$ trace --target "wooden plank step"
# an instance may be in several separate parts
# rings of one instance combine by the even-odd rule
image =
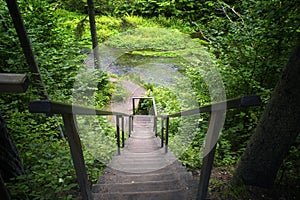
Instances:
[[[156,181],[140,182],[120,183],[103,184],[99,184],[93,185],[92,192],[97,193],[112,193],[116,192],[120,193],[133,192],[142,192],[159,191],[174,190],[181,189],[183,185],[183,183],[176,179],[171,180]]]
[[[156,181],[160,181],[164,180],[166,181],[173,180],[176,175],[176,174],[169,172],[165,172],[167,173],[158,173],[138,174],[121,174],[123,175],[112,173],[107,173],[99,178],[98,183],[112,183],[110,182],[123,183],[142,182]]]
[[[97,194],[93,194],[94,200],[188,200],[186,191],[183,189],[179,190],[175,190],[159,191],[139,192],[135,192],[117,193],[113,193]]]
[[[154,135],[153,128],[153,117],[145,116],[134,116],[134,130],[131,135],[131,137],[126,140],[125,147],[121,150],[121,154],[114,156],[104,173],[99,179],[98,184],[93,186],[93,190],[95,199],[139,199],[153,199],[157,200],[174,199],[188,199],[190,195],[189,185],[192,175],[188,173],[172,152],[165,153],[165,149],[161,147],[160,139]]]

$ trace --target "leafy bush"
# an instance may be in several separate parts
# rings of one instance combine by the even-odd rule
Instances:
[[[73,169],[69,148],[67,143],[59,138],[59,132],[57,120],[56,118],[46,118],[40,115],[34,115],[27,112],[29,111],[19,112],[14,110],[12,111],[7,111],[5,114],[9,131],[13,136],[22,161],[26,171],[26,174],[11,180],[7,185],[13,199],[25,199],[27,198],[34,199],[64,198],[68,195],[69,200],[73,193],[77,191],[78,187],[76,183],[74,167]]]

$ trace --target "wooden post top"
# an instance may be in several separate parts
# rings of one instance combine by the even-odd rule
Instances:
[[[0,92],[7,92],[22,93],[26,91],[29,85],[29,80],[27,75],[26,74],[22,74],[4,73],[0,73]]]

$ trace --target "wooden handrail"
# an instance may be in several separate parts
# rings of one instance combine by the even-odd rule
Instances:
[[[185,111],[167,115],[159,116],[162,120],[162,136],[161,140],[163,141],[163,136],[164,130],[163,121],[166,120],[165,139],[165,152],[168,153],[168,143],[169,117],[179,117],[193,115],[197,114],[210,112],[211,114],[209,127],[206,138],[204,152],[204,157],[202,161],[201,173],[199,182],[198,189],[197,199],[203,200],[206,199],[211,171],[212,169],[217,140],[222,127],[221,124],[226,110],[235,108],[257,106],[261,106],[261,100],[259,95],[251,95],[247,96],[242,96],[242,97],[229,100],[209,105],[194,109],[187,110]],[[163,148],[163,143],[161,145]]]
[[[91,190],[90,190],[88,182],[88,178],[85,165],[80,138],[78,133],[76,121],[76,115],[102,115],[100,116],[114,115],[116,116],[117,136],[118,154],[120,154],[120,135],[119,118],[122,118],[122,145],[124,145],[124,120],[123,116],[127,116],[132,117],[129,115],[124,113],[116,112],[104,111],[96,109],[86,107],[54,102],[47,100],[37,100],[29,103],[29,111],[32,113],[60,114],[62,115],[64,123],[66,129],[67,137],[77,177],[80,188],[82,199],[87,200],[91,200],[92,198]]]
[[[105,111],[97,109],[86,107],[73,105],[55,102],[47,100],[37,100],[29,103],[29,111],[32,113],[36,113],[57,114],[62,114],[91,115],[117,115],[128,116],[130,115],[124,113],[118,112]]]
[[[152,100],[154,112],[154,116],[157,116],[157,112],[156,105],[155,98],[152,97]]]
[[[246,107],[257,106],[261,105],[261,100],[259,95],[250,95],[248,96],[242,96],[242,97],[229,100],[222,102],[217,103],[209,105],[194,109],[192,109],[176,113],[163,116],[159,116],[162,117],[177,117],[193,115],[207,112],[211,112],[215,111],[232,109],[233,108]]]
[[[29,80],[27,75],[25,74],[20,74],[4,73],[0,73],[0,92],[14,92],[21,93],[26,91],[29,85]]]

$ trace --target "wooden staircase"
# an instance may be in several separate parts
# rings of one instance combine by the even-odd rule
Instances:
[[[199,182],[193,178],[171,152],[162,150],[160,139],[155,137],[153,130],[154,123],[152,118],[148,116],[129,115],[124,113],[99,110],[92,108],[54,102],[47,100],[39,100],[30,102],[28,110],[32,113],[45,113],[49,115],[58,114],[62,115],[69,145],[82,199],[86,200],[95,199],[147,199],[163,200],[166,199],[197,199],[202,200],[207,199],[207,195],[210,176],[213,163],[217,140],[222,127],[220,124],[224,116],[224,112],[229,109],[245,107],[257,106],[261,105],[261,100],[259,96],[255,95],[251,95],[229,100],[201,107],[167,115],[160,116],[162,124],[161,131],[165,137],[165,143],[168,144],[168,136],[169,118],[187,116],[204,113],[210,113],[210,121],[205,142],[204,153]],[[127,117],[131,120],[134,116],[134,130],[131,136],[127,141],[122,151],[118,155],[114,156],[112,160],[97,184],[93,186],[93,194],[91,193],[82,150],[79,134],[77,128],[76,115],[94,115],[105,116],[109,115],[116,116],[118,125],[120,118]],[[117,125],[118,147],[120,147],[120,127]],[[166,129],[164,132],[163,128],[164,121]],[[122,133],[122,142],[123,140],[123,128]]]
[[[126,141],[120,155],[115,155],[111,161],[96,185],[94,185],[92,190],[94,200],[127,200],[137,200],[141,199],[146,200],[165,200],[169,199],[175,200],[196,199],[196,195],[199,181],[192,177],[191,173],[187,172],[186,170],[174,155],[169,150],[166,154],[164,148],[161,148],[161,143],[160,138],[156,137],[153,128],[153,116],[134,115],[133,125],[134,129],[130,137]]]

